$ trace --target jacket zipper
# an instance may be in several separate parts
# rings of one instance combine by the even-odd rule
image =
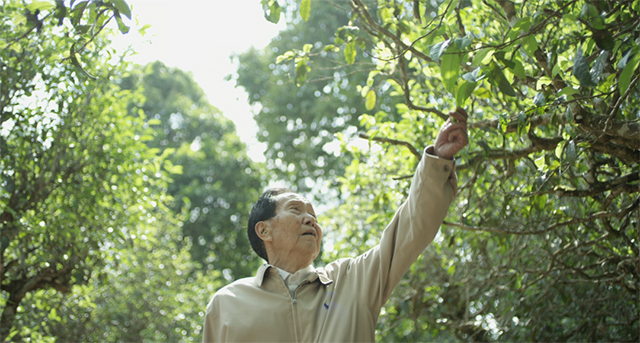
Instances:
[[[295,339],[296,342],[300,342],[299,333],[299,326],[297,314],[297,301],[295,298],[295,291],[293,296],[292,294],[292,304],[291,302],[292,312],[293,324]]]
[[[297,287],[293,293],[292,298],[292,310],[294,325],[294,329],[296,342],[300,342],[301,329],[299,325],[299,322],[297,314],[297,301],[296,299],[297,291],[305,284],[310,282],[305,280],[297,286]]]

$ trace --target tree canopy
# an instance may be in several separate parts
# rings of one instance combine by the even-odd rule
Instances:
[[[246,224],[251,204],[259,196],[264,176],[261,165],[250,160],[246,153],[246,148],[237,135],[235,125],[209,102],[203,92],[190,75],[176,68],[169,68],[158,61],[144,67],[138,66],[122,79],[121,86],[127,89],[141,89],[145,100],[139,107],[132,103],[131,112],[142,110],[148,119],[145,123],[154,130],[146,143],[150,148],[158,150],[179,173],[173,175],[166,192],[176,200],[170,206],[173,213],[179,216],[184,210],[186,218],[181,222],[183,235],[192,238],[191,254],[193,259],[208,269],[224,271],[228,280],[251,275],[261,262],[252,252],[246,233]]]
[[[354,158],[341,179],[343,204],[327,213],[328,241],[324,258],[328,260],[362,251],[376,243],[375,239],[405,194],[410,176],[424,146],[431,143],[447,112],[462,106],[470,113],[470,146],[456,160],[461,190],[437,241],[429,248],[384,309],[379,326],[379,340],[429,341],[442,338],[480,341],[503,340],[637,340],[639,323],[638,295],[640,291],[638,234],[640,122],[638,73],[640,4],[636,1],[586,1],[582,0],[518,1],[498,0],[374,1],[328,1],[350,18],[348,23],[335,31],[333,42],[284,50],[273,62],[295,61],[295,70],[305,68],[308,74],[331,58],[335,66],[358,65],[360,56],[370,56],[377,66],[359,86],[364,101],[370,103],[367,110],[356,114],[365,130],[357,134],[337,136]],[[296,11],[298,20],[315,20],[317,1],[283,2],[262,1],[268,21],[281,19],[273,13]],[[382,96],[400,100],[392,109],[383,106]],[[357,139],[368,139],[370,149],[351,144]],[[338,49],[340,53],[325,57],[319,52]],[[356,80],[344,74],[341,79]]]
[[[250,250],[244,233],[247,200],[257,196],[263,181],[261,166],[250,161],[232,123],[211,105],[190,74],[155,63],[145,66],[133,66],[109,44],[115,25],[121,34],[129,31],[122,17],[132,18],[129,7],[123,0],[67,2],[59,1],[4,1],[0,11],[0,310],[0,341],[199,341],[204,308],[214,290],[232,280],[252,273],[259,261]]]
[[[0,109],[2,129],[0,136],[0,183],[0,216],[1,232],[0,269],[1,298],[0,339],[37,340],[41,333],[35,328],[18,325],[39,308],[51,310],[41,302],[32,309],[21,306],[22,300],[42,290],[55,290],[61,293],[69,293],[73,286],[85,284],[105,267],[108,247],[126,244],[136,233],[139,228],[153,222],[165,195],[155,190],[165,186],[167,182],[161,159],[146,150],[137,135],[145,132],[142,119],[128,116],[126,104],[140,95],[120,89],[109,80],[120,73],[124,65],[109,57],[108,40],[101,32],[110,20],[121,22],[118,0],[111,3],[81,3],[72,8],[45,2],[33,2],[26,6],[17,1],[4,1],[1,11],[0,28]]]
[[[259,127],[258,139],[267,143],[267,166],[280,181],[284,180],[301,191],[306,191],[312,188],[318,190],[325,180],[334,182],[350,162],[350,155],[341,154],[340,146],[334,139],[335,134],[341,132],[355,132],[363,128],[358,117],[366,108],[365,101],[361,98],[359,85],[365,82],[369,71],[376,67],[369,56],[359,56],[357,64],[337,63],[338,50],[320,48],[332,42],[332,33],[347,24],[350,18],[345,11],[329,2],[317,0],[314,4],[314,15],[303,21],[292,12],[299,5],[292,3],[287,15],[291,19],[286,28],[263,49],[251,49],[234,57],[238,63],[236,83],[247,91],[250,103],[260,105],[254,117]],[[301,46],[306,55],[296,55],[287,51]],[[380,106],[394,106],[386,102],[383,96]],[[312,69],[307,65],[315,55]]]

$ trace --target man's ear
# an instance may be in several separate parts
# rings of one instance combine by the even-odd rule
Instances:
[[[273,240],[269,226],[267,222],[265,221],[259,221],[255,226],[255,231],[258,237],[264,241],[264,242]]]

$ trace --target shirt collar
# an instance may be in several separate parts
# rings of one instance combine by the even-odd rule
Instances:
[[[325,269],[323,268],[317,268],[319,269],[315,269],[315,273],[323,285],[327,285],[333,283],[333,281],[328,275]]]
[[[272,267],[277,269],[280,275],[283,279],[285,279],[292,274],[282,269],[278,268],[274,266],[272,266]]]
[[[255,282],[258,286],[262,286],[266,273],[268,272],[272,275],[279,273],[284,280],[290,273],[280,269],[267,263],[265,263],[259,268],[255,277]],[[311,264],[307,267],[301,270],[306,270],[308,274],[307,279],[310,283],[318,279],[324,285],[332,284],[333,280],[331,280],[326,272],[323,268],[315,269]]]

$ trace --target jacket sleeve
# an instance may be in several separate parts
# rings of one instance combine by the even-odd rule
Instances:
[[[214,296],[206,308],[205,317],[203,328],[203,343],[217,342],[221,342],[224,340],[220,336],[220,330],[218,320],[218,303],[216,298],[214,294]]]
[[[356,287],[374,311],[378,311],[388,299],[393,289],[426,247],[435,237],[457,192],[457,178],[455,172],[455,161],[442,159],[433,155],[433,146],[426,149],[414,175],[407,199],[399,208],[392,220],[385,229],[381,237],[380,244],[362,255],[352,260],[349,266],[349,277],[355,277],[357,281]]]

